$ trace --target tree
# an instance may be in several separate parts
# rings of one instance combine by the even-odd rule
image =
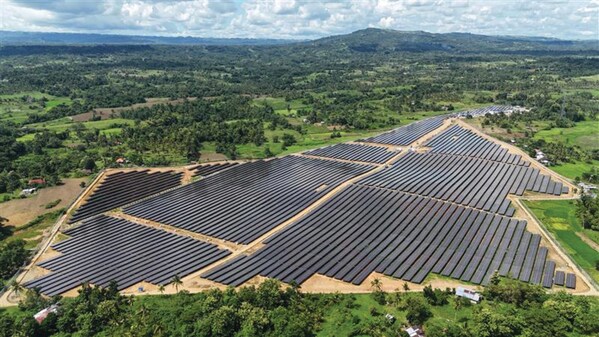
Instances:
[[[510,337],[517,336],[521,333],[523,326],[523,322],[521,318],[515,310],[508,310],[508,312],[498,312],[495,308],[485,307],[481,307],[473,316],[474,323],[472,329],[473,335],[483,337]]]
[[[176,275],[172,278],[171,282],[172,284],[175,288],[177,293],[178,293],[178,287],[183,284],[182,280],[181,279],[178,275]]]
[[[82,162],[82,168],[88,170],[92,171],[96,168],[96,164],[94,160],[92,158],[88,157],[86,157]]]
[[[274,155],[270,149],[269,147],[266,147],[264,151],[264,157],[269,158],[274,156]]]
[[[283,145],[283,147],[287,147],[292,145],[296,143],[297,141],[293,135],[292,134],[284,133],[282,137]]]
[[[10,286],[14,293],[18,296],[23,288],[21,284],[15,279],[11,281]]]
[[[371,287],[373,290],[374,291],[381,291],[382,289],[382,283],[380,279],[378,278],[374,278],[371,282]]]
[[[0,278],[7,279],[11,277],[27,260],[29,254],[25,247],[25,242],[22,240],[15,240],[0,244]]]
[[[406,310],[406,317],[408,321],[412,324],[417,325],[421,325],[432,316],[432,312],[429,306],[426,302],[422,297],[409,297],[404,303],[402,307],[403,310]]]
[[[158,288],[158,291],[162,294],[163,294],[165,290],[165,286],[162,284],[160,284]]]

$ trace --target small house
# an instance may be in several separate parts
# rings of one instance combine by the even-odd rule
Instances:
[[[404,331],[407,332],[410,337],[425,337],[425,335],[421,328],[416,326],[412,326],[405,329]]]
[[[56,314],[58,310],[58,304],[54,304],[42,310],[37,313],[33,316],[36,321],[40,324],[45,320],[50,313],[54,313]]]
[[[45,185],[46,183],[46,181],[42,178],[33,178],[35,179],[31,179],[28,181],[28,185],[32,186],[37,185]]]
[[[469,299],[471,302],[475,303],[479,303],[481,299],[481,296],[476,291],[472,290],[462,287],[457,287],[455,292],[456,296],[457,296]]]
[[[20,194],[22,196],[29,196],[33,194],[37,191],[37,188],[33,187],[34,188],[27,188],[22,190]]]

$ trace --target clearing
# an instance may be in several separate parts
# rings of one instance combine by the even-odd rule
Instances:
[[[599,261],[599,252],[594,249],[581,239],[580,235],[584,235],[595,243],[599,243],[599,232],[585,229],[581,226],[579,220],[575,214],[576,208],[574,200],[524,200],[525,204],[555,237],[570,256],[575,260],[577,264],[593,277],[596,282],[599,282],[599,272],[595,267],[596,262]]]
[[[11,200],[0,204],[0,214],[4,217],[9,219],[8,224],[17,227],[17,228],[26,224],[37,217],[49,211],[45,206],[61,198],[60,202],[50,210],[60,209],[67,206],[84,190],[80,186],[80,182],[87,182],[87,178],[63,179],[63,185],[49,187],[41,189],[34,195],[28,198]]]

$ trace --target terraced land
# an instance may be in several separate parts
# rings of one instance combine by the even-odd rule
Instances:
[[[122,290],[142,282],[158,285],[170,282],[174,276],[184,277],[185,288],[197,291],[210,287],[249,284],[264,277],[302,284],[318,276],[360,288],[374,274],[415,284],[428,283],[433,275],[457,282],[485,285],[494,272],[550,288],[557,283],[580,292],[590,289],[536,228],[521,217],[511,198],[527,194],[554,199],[571,193],[569,185],[530,163],[529,158],[461,126],[454,116],[427,119],[356,143],[340,144],[285,157],[237,164],[227,163],[200,165],[187,170],[199,180],[177,187],[182,178],[171,172],[154,173],[155,177],[173,183],[165,185],[154,184],[152,179],[133,185],[160,186],[132,199],[104,191],[131,191],[131,186],[100,185],[70,220],[75,226],[63,233],[73,237],[52,247],[62,256],[53,255],[39,264],[47,274],[25,284],[29,287],[40,286],[46,294],[64,293],[82,281],[105,285],[113,278]],[[127,174],[146,179],[150,174],[138,171]],[[410,149],[400,150],[393,147],[410,145]],[[93,200],[109,200],[95,205]]]

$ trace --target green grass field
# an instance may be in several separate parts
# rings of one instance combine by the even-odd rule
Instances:
[[[577,145],[584,149],[595,149],[599,148],[599,121],[585,121],[579,122],[573,127],[569,128],[554,128],[550,130],[541,130],[534,135],[534,139],[543,139],[548,142],[560,141],[569,145]]]
[[[599,272],[595,268],[596,261],[599,261],[599,252],[594,249],[582,240],[578,235],[584,235],[599,244],[599,233],[589,230],[583,229],[575,213],[576,207],[573,200],[554,200],[532,201],[525,200],[524,203],[555,237],[566,251],[580,267],[586,270],[593,278],[597,282],[599,282]]]
[[[393,330],[399,331],[403,323],[406,322],[405,312],[400,310],[395,305],[382,305],[376,302],[370,294],[337,294],[340,301],[331,307],[325,314],[324,321],[317,336],[328,337],[335,337],[350,336],[356,325],[356,322],[366,322],[373,319],[370,309],[374,308],[380,315],[391,314],[397,319],[393,326]],[[471,318],[473,307],[464,307],[457,311],[453,307],[451,299],[449,304],[442,306],[431,306],[431,310],[433,314],[430,323],[434,320],[439,320],[457,322],[463,319]],[[422,293],[402,293],[401,297],[422,297]],[[351,297],[356,298],[352,305]],[[354,335],[357,336],[366,336],[364,335]]]
[[[133,125],[135,121],[126,119],[118,118],[108,119],[104,120],[83,122],[82,124],[88,129],[100,129],[98,130],[110,129],[113,124],[124,124]],[[71,127],[75,125],[76,123],[67,118],[61,118],[63,119],[56,120],[46,123],[40,123],[29,125],[32,127],[42,129],[46,129],[57,132],[61,132],[67,130]]]
[[[567,163],[548,167],[552,170],[568,178],[573,179],[577,177],[581,177],[583,173],[591,171],[592,166],[599,167],[599,161],[592,161],[592,163],[583,162],[577,161],[573,163]]]

